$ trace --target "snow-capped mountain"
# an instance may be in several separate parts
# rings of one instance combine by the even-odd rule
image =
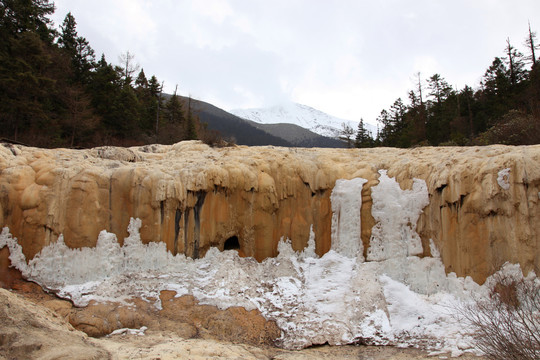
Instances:
[[[355,132],[358,126],[358,122],[338,118],[308,106],[296,103],[291,103],[265,108],[237,109],[229,111],[236,116],[262,124],[267,124],[288,123],[297,125],[323,136],[337,138],[343,129],[343,124],[350,126]],[[373,125],[365,123],[366,128],[374,134],[377,132]]]

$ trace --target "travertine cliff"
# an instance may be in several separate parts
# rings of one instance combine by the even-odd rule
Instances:
[[[425,180],[429,194],[429,202],[417,224],[425,255],[430,254],[429,240],[433,239],[439,250],[447,271],[455,271],[459,276],[470,275],[479,283],[506,261],[520,264],[525,272],[540,268],[540,146],[518,147],[497,146],[464,148],[370,149],[313,149],[258,147],[211,148],[198,142],[184,142],[169,146],[156,145],[130,149],[109,147],[86,150],[48,150],[0,144],[0,225],[9,227],[12,234],[18,238],[26,257],[30,259],[44,247],[64,234],[66,244],[71,247],[95,246],[100,230],[114,232],[121,241],[126,235],[130,216],[142,219],[141,236],[144,242],[163,241],[172,253],[184,253],[192,257],[202,257],[210,247],[224,248],[228,239],[237,239],[240,253],[260,260],[277,255],[277,243],[281,237],[290,237],[294,250],[306,247],[311,224],[315,234],[317,254],[330,250],[332,214],[330,196],[336,180],[360,177],[368,180],[362,190],[362,239],[365,256],[369,248],[371,229],[376,222],[371,214],[371,186],[378,184],[379,170],[384,169],[405,189],[411,187],[414,177]],[[7,248],[0,251],[0,277],[7,276]]]

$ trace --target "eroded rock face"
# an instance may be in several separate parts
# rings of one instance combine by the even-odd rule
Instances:
[[[110,358],[110,354],[102,348],[90,344],[86,334],[75,330],[55,313],[38,305],[32,303],[17,295],[0,288],[0,320],[2,325],[0,329],[0,358],[7,359],[76,359],[85,360]]]
[[[455,271],[459,276],[470,275],[479,283],[506,261],[520,264],[525,272],[540,267],[540,150],[540,146],[516,147],[497,146],[460,148],[374,149],[307,149],[264,147],[211,148],[198,142],[184,142],[169,146],[157,145],[126,149],[109,147],[86,150],[48,150],[0,144],[0,225],[9,227],[12,234],[18,238],[26,257],[30,259],[62,233],[68,247],[94,247],[100,231],[104,229],[115,233],[120,240],[127,236],[127,226],[131,217],[142,219],[141,235],[143,242],[162,241],[172,253],[183,253],[194,258],[203,256],[211,246],[223,249],[228,239],[236,238],[239,253],[259,260],[277,255],[277,242],[283,237],[291,238],[294,250],[300,250],[306,246],[312,224],[315,235],[317,254],[323,254],[331,248],[332,210],[330,196],[336,180],[360,177],[367,180],[362,189],[361,235],[365,257],[369,251],[371,230],[376,223],[371,213],[371,187],[378,183],[379,170],[387,170],[390,177],[395,177],[403,189],[411,188],[414,178],[425,180],[430,199],[418,221],[417,230],[422,240],[424,255],[430,254],[429,238],[437,245],[447,271]],[[0,252],[0,269],[8,266],[7,251]]]
[[[118,329],[126,328],[137,329],[145,326],[152,331],[170,331],[185,339],[196,338],[216,339],[224,341],[239,342],[255,345],[272,345],[281,334],[280,330],[273,321],[268,321],[256,310],[248,311],[240,307],[232,307],[225,310],[221,310],[214,306],[206,305],[199,305],[197,300],[190,296],[175,297],[176,293],[169,291],[163,291],[160,295],[162,310],[156,309],[154,305],[139,299],[135,299],[128,305],[116,303],[99,303],[93,302],[86,307],[80,308],[71,307],[70,303],[60,300],[53,300],[42,304],[57,313],[63,314],[73,327],[93,337],[101,337],[109,334]]]

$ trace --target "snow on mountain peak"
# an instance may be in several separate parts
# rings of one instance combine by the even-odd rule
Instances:
[[[343,119],[335,117],[308,106],[296,103],[288,103],[265,108],[237,109],[229,111],[233,114],[244,119],[250,120],[262,124],[267,124],[288,123],[297,125],[323,136],[335,138],[339,136],[344,124],[350,126],[355,132],[358,126],[358,122]],[[375,134],[375,128],[369,124],[365,124],[368,130]]]

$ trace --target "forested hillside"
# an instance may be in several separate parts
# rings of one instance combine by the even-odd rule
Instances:
[[[424,80],[419,72],[416,76],[416,88],[408,92],[408,105],[399,97],[389,109],[382,110],[377,120],[381,127],[375,140],[366,133],[362,120],[356,132],[351,129],[344,132],[345,138],[355,139],[354,145],[358,147],[386,146],[405,147],[428,145],[478,145],[497,144],[526,145],[540,143],[540,67],[538,59],[536,34],[530,30],[523,43],[523,54],[507,39],[501,56],[495,58],[482,77],[479,87],[475,89],[467,85],[460,89],[455,89],[439,74],[435,74]]]
[[[154,142],[171,143],[186,139],[195,139],[213,135],[202,126],[191,109],[189,99],[185,101],[175,94],[166,100],[161,96],[162,84],[155,76],[148,76],[135,64],[133,55],[128,52],[119,59],[120,65],[112,65],[102,54],[98,59],[88,41],[77,33],[75,18],[68,12],[59,31],[54,29],[49,17],[54,11],[54,4],[47,0],[1,0],[0,5],[0,137],[13,141],[41,147],[81,147],[101,145],[134,145]]]

